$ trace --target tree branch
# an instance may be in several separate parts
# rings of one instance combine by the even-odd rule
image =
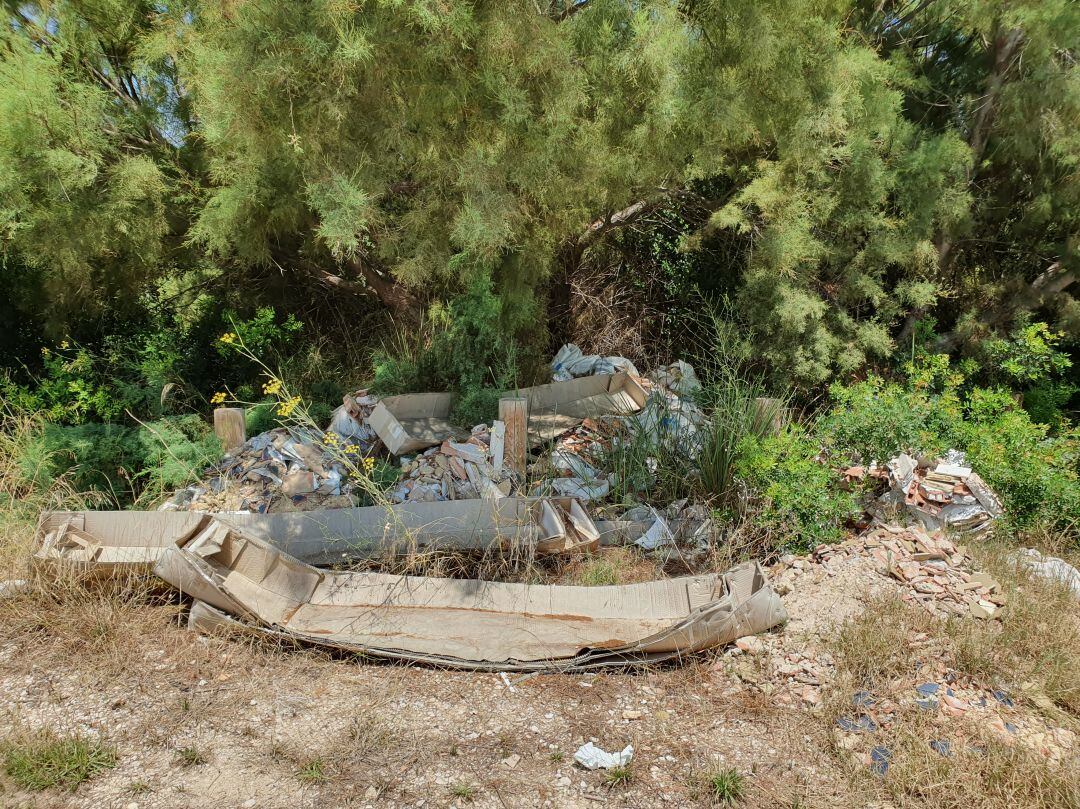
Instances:
[[[979,325],[987,331],[1008,321],[1015,313],[1025,310],[1033,310],[1043,305],[1052,297],[1063,292],[1080,278],[1080,274],[1076,270],[1064,268],[1060,261],[1055,261],[1035,279],[1015,293],[1006,297],[998,306],[985,310],[979,320]],[[935,344],[935,349],[944,352],[953,351],[960,343],[963,336],[954,330],[940,337]]]

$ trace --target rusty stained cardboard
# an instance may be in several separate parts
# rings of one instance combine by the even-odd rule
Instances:
[[[328,565],[434,549],[476,550],[517,545],[527,550],[532,545],[539,554],[596,548],[601,532],[580,504],[567,498],[502,498],[436,502],[410,502],[398,505],[266,514],[224,513],[209,515],[198,512],[168,511],[145,512],[131,511],[42,512],[39,522],[34,563],[41,568],[69,563],[79,570],[107,573],[120,568],[152,567],[164,550],[199,529],[210,518],[261,539],[309,564]],[[623,525],[612,526],[612,535]]]
[[[515,393],[527,399],[529,412],[528,421],[529,443],[534,447],[580,424],[584,419],[608,415],[624,415],[638,411],[644,406],[647,396],[644,390],[631,375],[622,372],[614,374],[597,375],[521,389]],[[383,398],[367,420],[393,455],[411,454],[462,434],[448,420],[454,404],[454,395],[449,393],[422,393]]]
[[[189,589],[195,580],[206,597],[199,599],[259,630],[301,641],[381,657],[481,670],[578,670],[604,666],[640,665],[687,655],[766,630],[786,620],[785,609],[757,563],[742,564],[721,575],[704,575],[609,587],[554,586],[320,570],[304,564],[260,540],[215,523],[178,547],[167,568],[159,563],[157,572],[176,586]],[[229,624],[227,617],[197,606],[191,617],[194,627],[207,629]]]

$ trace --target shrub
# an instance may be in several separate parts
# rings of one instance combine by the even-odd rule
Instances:
[[[748,486],[757,506],[756,523],[771,533],[777,546],[794,551],[807,551],[819,544],[838,541],[842,536],[845,522],[857,516],[859,512],[852,494],[839,488],[839,479],[832,470],[817,460],[818,444],[799,425],[792,425],[777,434],[761,438],[750,436],[740,443],[735,472]]]
[[[468,427],[497,418],[497,401],[502,392],[521,385],[522,367],[528,364],[513,333],[512,324],[492,286],[490,279],[483,277],[473,282],[466,292],[444,305],[433,306],[422,329],[417,334],[400,336],[395,345],[383,348],[374,355],[374,391],[383,395],[425,390],[457,391],[458,397],[451,419],[459,424]]]
[[[44,468],[47,478],[55,479],[65,476],[73,490],[107,492],[119,507],[131,504],[145,493],[154,496],[186,484],[203,468],[221,457],[220,443],[209,426],[197,416],[190,414],[186,416],[163,418],[143,426],[131,427],[117,424],[45,425],[34,447],[29,449],[23,461],[26,475],[34,474],[41,478],[39,469]]]
[[[1080,481],[1077,474],[1077,464],[1080,459],[1080,430],[1070,428],[1051,438],[1048,426],[1034,422],[1027,412],[1017,406],[1011,395],[1004,391],[977,388],[971,392],[966,403],[967,418],[958,429],[958,446],[965,450],[968,462],[1002,498],[1008,520],[1016,527],[1028,527],[1040,522],[1059,528],[1080,529]]]
[[[871,375],[867,380],[850,385],[835,384],[829,387],[834,406],[818,421],[817,429],[831,455],[840,463],[868,463],[872,461],[884,462],[905,450],[930,454],[939,454],[950,448],[951,440],[960,417],[960,406],[955,392],[949,390],[941,394],[933,394],[924,389],[914,389]]]

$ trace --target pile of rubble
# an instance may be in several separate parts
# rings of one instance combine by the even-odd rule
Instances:
[[[961,532],[980,532],[986,530],[994,519],[1003,513],[1000,501],[983,480],[967,466],[963,453],[954,450],[935,463],[920,462],[904,452],[888,462],[885,471],[891,489],[879,500],[879,507],[903,507],[929,531],[946,528]],[[861,477],[862,469],[855,467],[845,473],[850,477]],[[881,471],[870,470],[880,475]]]
[[[1005,597],[998,584],[989,574],[973,571],[970,554],[965,546],[956,544],[940,533],[929,534],[919,528],[884,525],[873,529],[856,538],[839,544],[818,546],[811,557],[818,563],[830,563],[843,557],[861,556],[873,559],[877,570],[906,586],[903,598],[919,604],[935,615],[971,615],[983,619],[991,619],[1005,602]]]
[[[505,424],[496,420],[490,428],[483,424],[475,426],[466,442],[444,441],[440,444],[414,456],[401,456],[402,478],[389,494],[390,501],[396,503],[423,501],[443,501],[482,498],[496,498],[509,496],[514,482],[511,470],[504,463]]]
[[[353,505],[353,484],[349,479],[346,467],[333,451],[323,443],[322,434],[296,429],[278,428],[253,437],[206,471],[203,481],[176,492],[159,510],[186,510],[208,512],[248,512],[257,513],[349,507]],[[359,453],[359,447],[345,451]]]

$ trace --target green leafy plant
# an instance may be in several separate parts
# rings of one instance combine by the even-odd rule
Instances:
[[[943,452],[950,447],[961,413],[960,399],[951,383],[942,393],[932,393],[923,385],[903,385],[872,375],[866,380],[849,385],[834,384],[829,388],[833,406],[818,422],[817,430],[830,454],[838,463],[883,463],[903,450],[933,454]],[[918,370],[912,375],[918,377]]]
[[[1053,332],[1045,321],[1019,325],[1007,338],[999,338],[986,341],[983,347],[989,362],[997,373],[1014,384],[1025,385],[1050,379],[1063,373],[1073,364],[1068,356],[1058,348],[1064,335],[1060,332]]]
[[[525,360],[513,332],[514,318],[508,315],[489,278],[483,276],[469,284],[465,292],[445,304],[436,304],[428,311],[428,319],[418,339],[399,338],[396,344],[381,349],[374,356],[374,390],[384,394],[398,393],[416,390],[444,390],[458,393],[451,419],[462,425],[471,426],[496,419],[498,398],[506,391],[517,387]]]
[[[777,434],[761,437],[749,436],[740,443],[735,473],[749,487],[756,511],[753,516],[754,526],[769,532],[773,546],[804,553],[821,543],[835,542],[842,538],[845,523],[859,514],[852,492],[841,490],[838,478],[831,469],[818,460],[818,444],[801,426],[791,425]]]

